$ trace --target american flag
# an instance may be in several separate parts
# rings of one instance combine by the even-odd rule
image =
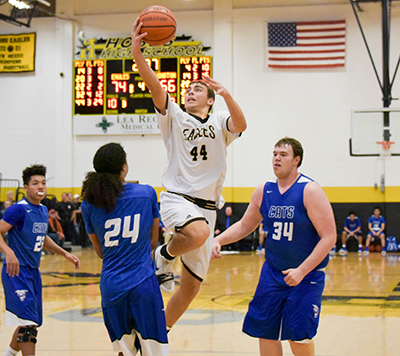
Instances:
[[[345,65],[345,43],[346,25],[345,20],[339,20],[335,21],[303,22],[290,22],[268,23],[268,67],[275,68],[319,68],[342,67]]]

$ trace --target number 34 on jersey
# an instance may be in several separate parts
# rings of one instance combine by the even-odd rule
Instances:
[[[272,238],[275,240],[279,240],[283,237],[288,239],[288,241],[292,241],[293,235],[293,229],[294,223],[292,222],[279,222],[275,221],[273,225],[274,228]]]

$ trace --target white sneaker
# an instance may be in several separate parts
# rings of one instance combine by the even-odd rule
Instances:
[[[387,252],[385,251],[381,251],[382,256],[386,256],[387,254]]]
[[[175,287],[174,277],[172,263],[173,265],[174,260],[168,260],[162,256],[160,252],[163,245],[156,248],[153,252],[153,258],[155,263],[156,269],[155,273],[158,279],[159,284],[161,289],[166,292],[170,292],[174,291]]]
[[[335,247],[331,249],[329,253],[330,256],[334,256],[336,254],[336,250]]]
[[[342,247],[339,251],[339,254],[343,256],[343,255],[347,255],[347,250],[343,248]]]
[[[367,256],[369,255],[369,250],[364,250],[363,253],[366,257]]]

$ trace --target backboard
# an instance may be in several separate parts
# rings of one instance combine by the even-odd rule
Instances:
[[[382,142],[387,141],[393,142],[390,146],[390,156],[400,156],[400,108],[382,108],[380,109],[373,109],[353,110],[351,113],[351,135],[349,148],[350,148],[350,156],[382,156],[383,147]],[[385,125],[385,119],[388,124]]]

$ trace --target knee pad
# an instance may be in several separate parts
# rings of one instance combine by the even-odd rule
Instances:
[[[312,342],[312,339],[304,339],[302,340],[290,340],[293,342],[301,344],[308,344]]]
[[[17,342],[20,343],[33,342],[35,345],[37,341],[36,337],[38,332],[34,326],[28,326],[24,327],[20,327],[18,334]]]

